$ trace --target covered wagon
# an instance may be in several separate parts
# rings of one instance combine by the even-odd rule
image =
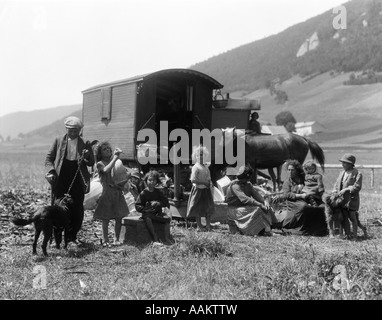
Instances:
[[[125,163],[136,162],[137,158],[136,139],[139,131],[146,128],[153,129],[159,135],[160,121],[167,121],[169,132],[176,128],[185,129],[190,135],[192,129],[211,129],[213,90],[219,89],[224,86],[209,76],[200,72],[188,69],[167,69],[156,72],[94,86],[83,91],[83,120],[86,125],[83,131],[84,137],[89,140],[109,140],[113,146],[119,146],[123,151],[121,158]]]

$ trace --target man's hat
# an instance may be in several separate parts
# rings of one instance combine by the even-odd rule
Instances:
[[[342,156],[342,158],[338,161],[348,163],[353,165],[353,167],[356,161],[356,159],[354,155],[347,153]]]
[[[241,166],[238,171],[237,176],[238,179],[250,179],[253,173],[253,169],[251,167],[247,166]]]
[[[71,117],[66,118],[64,122],[64,124],[66,128],[77,128],[81,129],[83,126],[83,125],[82,121],[78,118],[74,116],[69,116]]]

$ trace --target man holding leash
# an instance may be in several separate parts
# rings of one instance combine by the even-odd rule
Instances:
[[[90,183],[90,174],[87,167],[92,167],[94,164],[94,156],[90,143],[83,140],[80,135],[83,125],[81,120],[73,115],[65,119],[66,134],[62,137],[57,137],[54,141],[52,146],[48,152],[45,161],[45,167],[47,168],[46,179],[51,184],[52,192],[52,203],[66,194],[70,194],[73,200],[73,204],[70,208],[70,233],[68,241],[76,244],[77,234],[81,228],[84,216],[84,209],[83,205],[85,193],[89,193]]]

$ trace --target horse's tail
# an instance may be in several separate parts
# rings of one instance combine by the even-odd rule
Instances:
[[[309,149],[314,160],[318,161],[324,173],[325,169],[325,157],[324,153],[322,149],[318,144],[318,143],[312,141],[304,137],[309,146]]]

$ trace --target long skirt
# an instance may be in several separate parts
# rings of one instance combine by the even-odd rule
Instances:
[[[191,190],[190,195],[188,200],[187,211],[186,216],[187,218],[200,216],[201,217],[211,216],[215,211],[214,207],[214,203],[212,193],[210,188],[200,189],[194,186],[193,186]]]
[[[324,236],[328,234],[325,218],[324,206],[322,203],[319,207],[314,207],[309,205],[304,201],[287,201],[287,212],[282,224],[282,230],[293,234],[300,235]]]
[[[272,217],[271,213],[265,213],[260,207],[248,206],[243,207],[228,207],[228,222],[231,223],[233,222],[242,234],[252,236],[258,235],[262,230],[271,231]]]

